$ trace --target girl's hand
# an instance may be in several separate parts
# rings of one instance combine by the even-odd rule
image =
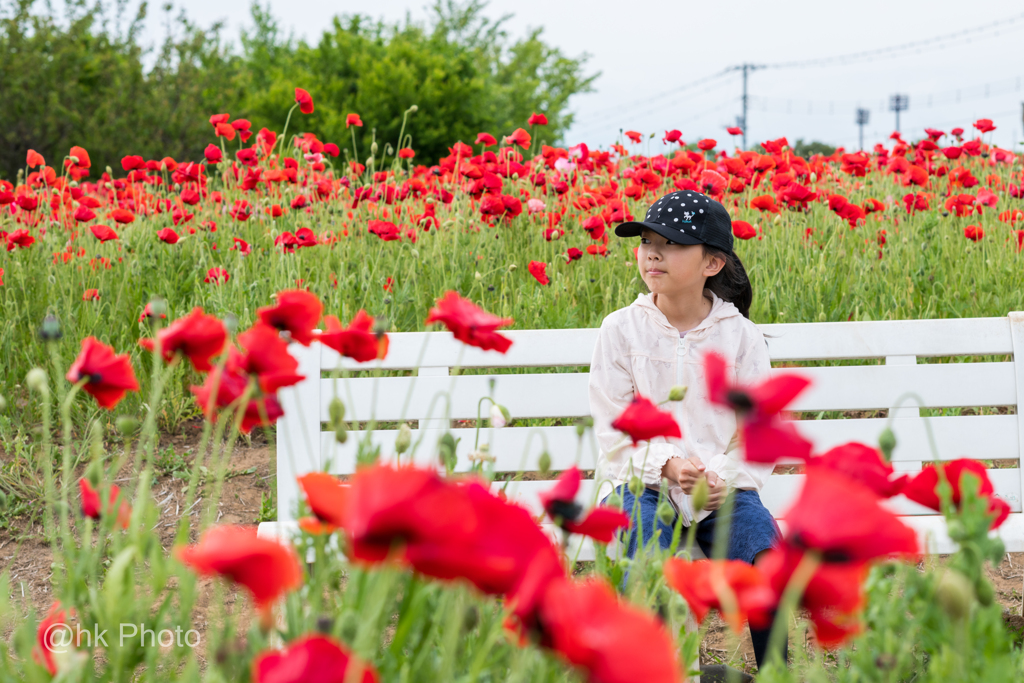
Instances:
[[[703,475],[705,467],[701,460],[695,456],[685,459],[677,456],[669,459],[663,467],[662,476],[677,483],[686,495],[690,495],[696,483]]]
[[[724,500],[727,493],[728,488],[725,481],[712,471],[708,471],[706,474],[709,491],[708,500],[703,509],[711,511],[718,509]]]

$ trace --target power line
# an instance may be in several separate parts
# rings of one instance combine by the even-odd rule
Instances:
[[[947,46],[941,44],[947,41],[972,38],[976,35],[990,31],[1011,30],[1022,28],[1024,23],[1016,23],[1024,18],[1024,11],[1022,13],[987,24],[944,35],[894,46],[863,51],[836,56],[776,63],[766,65],[767,68],[796,68],[833,66],[837,63],[846,64],[888,56],[896,56],[900,53],[910,50],[922,51]]]
[[[730,71],[728,68],[719,72],[654,95],[645,97],[627,102],[614,105],[601,109],[595,110],[598,120],[603,120],[614,116],[639,104],[643,104],[682,92],[683,91],[717,80],[729,75]]]

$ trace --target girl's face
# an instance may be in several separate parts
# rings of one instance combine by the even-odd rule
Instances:
[[[641,236],[641,242],[637,254],[638,267],[642,278],[652,293],[670,297],[686,292],[702,291],[707,278],[717,274],[726,263],[720,255],[704,256],[703,245],[688,245],[675,243],[649,229],[643,229]]]

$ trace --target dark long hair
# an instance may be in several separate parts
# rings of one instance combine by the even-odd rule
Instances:
[[[733,303],[744,317],[749,318],[749,311],[753,296],[752,287],[742,262],[733,252],[726,252],[704,244],[703,251],[705,256],[713,255],[720,256],[725,259],[725,266],[715,275],[706,279],[705,288],[710,290],[721,299]]]

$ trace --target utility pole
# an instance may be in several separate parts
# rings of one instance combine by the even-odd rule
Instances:
[[[900,125],[899,120],[901,111],[906,111],[909,107],[909,96],[905,94],[894,94],[890,96],[889,110],[895,112],[896,120],[896,131],[900,133]]]
[[[858,108],[856,111],[856,122],[859,128],[859,147],[861,151],[863,151],[864,145],[864,138],[863,134],[864,126],[869,123],[870,115],[870,110],[862,108]]]
[[[753,71],[766,68],[766,65],[758,65],[747,63],[742,64],[729,67],[726,71],[742,71],[742,109],[741,122],[740,126],[742,130],[742,146],[744,150],[747,148],[748,100],[748,74]]]

